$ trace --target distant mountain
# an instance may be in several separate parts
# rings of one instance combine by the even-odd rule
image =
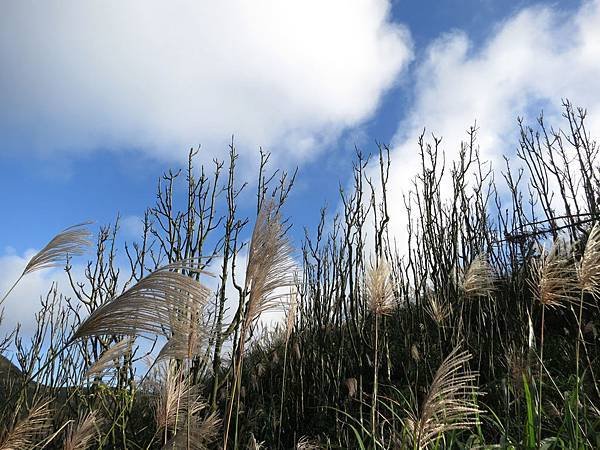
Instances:
[[[17,377],[21,376],[21,372],[19,368],[12,363],[12,362],[2,355],[0,355],[0,380],[4,381],[10,378]]]

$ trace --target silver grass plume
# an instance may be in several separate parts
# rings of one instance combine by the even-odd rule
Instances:
[[[405,422],[411,433],[415,448],[423,449],[436,440],[438,436],[452,430],[467,429],[479,423],[478,415],[482,412],[474,400],[478,391],[476,383],[476,373],[462,370],[472,356],[456,347],[442,363],[436,372],[427,394],[418,412],[410,412]]]
[[[295,446],[295,450],[319,450],[324,447],[322,447],[316,440],[311,439],[307,436],[302,436],[298,441]]]
[[[99,434],[98,430],[101,421],[98,418],[97,413],[92,411],[80,418],[76,425],[71,424],[67,431],[63,446],[63,450],[87,450],[92,442]]]
[[[247,446],[247,450],[262,450],[265,448],[264,445],[264,441],[258,442],[255,437],[254,434],[250,433],[250,438]]]
[[[381,259],[377,263],[375,267],[371,267],[367,275],[367,281],[366,286],[370,309],[376,316],[389,315],[395,306],[393,288],[391,280],[389,267],[385,260]]]
[[[87,369],[84,375],[85,378],[94,377],[101,377],[108,371],[116,367],[120,358],[128,354],[131,354],[134,340],[134,337],[129,336],[110,347],[101,354],[100,358]]]
[[[51,429],[52,424],[51,419],[50,400],[41,400],[33,406],[25,417],[16,423],[14,427],[6,433],[4,437],[0,440],[0,450],[27,450],[36,448],[41,437],[45,436]]]
[[[184,376],[182,369],[176,369],[173,365],[169,364],[166,368],[163,368],[160,381],[158,387],[158,394],[153,403],[154,414],[156,425],[158,430],[166,430],[172,432],[176,432],[182,425],[186,416],[199,412],[205,405],[200,401],[197,387],[190,384],[189,379]]]
[[[595,297],[600,297],[600,222],[597,222],[590,231],[584,252],[578,267],[578,276],[580,289],[591,294]]]
[[[251,239],[246,272],[245,285],[246,290],[249,294],[244,321],[244,328],[248,329],[263,312],[280,307],[283,299],[288,296],[284,293],[277,293],[277,290],[293,285],[293,270],[295,265],[291,255],[293,251],[285,232],[280,216],[273,201],[267,201],[260,209]]]
[[[478,255],[471,263],[463,278],[462,289],[467,298],[486,297],[491,296],[495,288],[495,275],[485,255]]]
[[[72,226],[66,229],[54,237],[44,248],[31,258],[22,273],[0,300],[0,306],[24,276],[30,273],[47,268],[60,266],[66,263],[68,256],[83,254],[85,250],[91,243],[90,238],[91,234],[85,226],[89,224],[89,222]]]
[[[552,307],[556,307],[565,306],[576,302],[579,288],[578,284],[577,273],[569,246],[563,241],[557,239],[549,251],[543,250],[539,258],[534,261],[533,266],[533,276],[529,283],[539,303],[545,306]]]
[[[446,320],[451,316],[452,310],[451,305],[447,301],[441,300],[435,294],[431,294],[428,298],[428,305],[426,305],[425,310],[426,312],[438,326],[442,326]]]
[[[59,266],[65,263],[67,256],[82,255],[91,244],[91,232],[85,227],[90,223],[88,222],[69,227],[57,235],[41,250],[35,255],[31,259],[23,271],[23,275],[46,268],[55,267]]]
[[[205,305],[211,292],[207,289],[205,292],[206,298],[200,302],[190,302],[186,310],[174,310],[171,317],[170,324],[170,329],[171,335],[168,341],[162,348],[157,357],[157,361],[167,358],[176,359],[190,359],[200,354],[208,336],[209,325],[205,323],[204,310]]]
[[[200,310],[206,303],[211,293],[209,289],[191,277],[179,271],[200,272],[191,265],[192,260],[185,260],[159,268],[150,274],[119,296],[97,308],[78,328],[74,334],[72,340],[90,336],[107,335],[140,335],[145,333],[155,335],[164,335],[169,339],[179,331],[178,325],[174,325],[174,317],[181,317],[191,312]]]
[[[186,421],[180,430],[167,442],[163,448],[164,450],[171,449],[208,450],[217,438],[219,433],[221,422],[216,412],[214,412],[202,419],[198,414],[193,416]]]
[[[153,404],[156,424],[159,431],[164,431],[173,435],[162,448],[169,449],[189,448],[194,449],[205,449],[217,437],[220,421],[216,413],[210,414],[205,418],[201,418],[199,413],[207,408],[207,404],[200,397],[197,386],[192,385],[189,377],[185,377],[181,368],[177,370],[174,366],[170,365],[163,369],[161,382],[158,387],[158,394]]]
[[[266,200],[260,208],[251,238],[245,277],[245,285],[244,289],[248,297],[243,315],[235,359],[234,381],[233,394],[229,399],[225,421],[223,440],[223,447],[227,448],[234,401],[239,398],[244,352],[244,347],[247,333],[263,312],[282,307],[286,292],[277,292],[283,288],[293,286],[293,270],[295,266],[292,256],[293,250],[285,233],[285,229],[282,223],[280,215],[273,200]]]

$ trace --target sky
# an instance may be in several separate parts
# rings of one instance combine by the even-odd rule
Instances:
[[[503,154],[510,158],[518,146],[516,120],[519,115],[532,122],[542,109],[550,122],[559,118],[562,98],[589,109],[588,129],[600,136],[600,1],[408,0],[253,1],[207,2],[186,0],[160,1],[3,0],[0,4],[0,194],[3,203],[0,224],[0,293],[7,289],[31,256],[57,232],[72,224],[93,219],[96,228],[122,216],[122,239],[134,240],[139,229],[139,217],[154,203],[157,179],[166,169],[184,167],[189,147],[200,147],[200,160],[225,159],[233,135],[238,152],[240,176],[251,183],[242,200],[251,216],[259,147],[272,153],[272,168],[298,169],[298,178],[285,211],[294,225],[291,235],[298,246],[305,226],[314,229],[322,205],[334,212],[339,206],[338,188],[349,186],[355,149],[375,153],[378,141],[391,147],[390,208],[392,234],[401,237],[406,223],[401,199],[417,169],[416,137],[424,128],[442,137],[447,159],[456,155],[467,128],[477,120],[482,157],[498,167]],[[26,322],[53,279],[65,284],[60,269],[34,274],[12,294],[12,307],[7,309],[5,323]]]

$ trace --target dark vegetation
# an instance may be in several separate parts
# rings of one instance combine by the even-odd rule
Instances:
[[[237,152],[232,144],[228,159],[197,170],[192,166],[197,153],[190,152],[187,172],[167,171],[159,181],[156,204],[146,211],[141,239],[123,247],[130,267],[117,266],[118,223],[101,228],[82,280],[73,273],[71,257],[80,254],[91,236],[83,225],[62,232],[30,262],[24,274],[65,263],[72,284],[66,293],[51,287],[37,314],[37,329],[31,340],[23,341],[18,328],[0,344],[0,355],[12,346],[16,353],[12,363],[0,356],[0,449],[53,448],[418,448],[600,448],[598,325],[600,321],[600,176],[597,146],[585,129],[585,112],[565,103],[562,130],[554,130],[540,119],[533,129],[519,121],[520,141],[516,157],[494,169],[479,157],[475,127],[469,130],[457,161],[445,161],[440,139],[422,136],[418,143],[422,166],[405,198],[389,198],[389,150],[382,145],[372,161],[357,153],[351,192],[341,192],[341,212],[331,219],[324,209],[317,229],[310,231],[294,253],[286,235],[292,219],[284,220],[284,206],[296,175],[270,171],[266,154],[261,153],[255,217],[242,217],[238,201],[245,186],[236,179]],[[403,203],[409,220],[405,234],[390,236],[388,206]],[[261,327],[260,316],[274,308],[283,308],[281,325],[274,329]],[[186,188],[182,209],[176,199],[184,178]],[[216,278],[216,290],[207,289],[208,271]],[[0,303],[11,302],[10,292]]]

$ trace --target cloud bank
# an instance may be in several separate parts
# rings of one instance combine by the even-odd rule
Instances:
[[[68,277],[64,270],[59,268],[54,268],[33,272],[25,276],[6,299],[3,305],[5,315],[0,323],[0,339],[12,331],[17,324],[21,324],[21,333],[27,339],[33,335],[36,326],[35,315],[41,308],[41,298],[45,298],[54,283],[57,283],[58,291],[69,292],[69,284]],[[29,261],[38,251],[28,249],[22,256],[9,250],[0,256],[0,297],[1,299],[19,277]]]
[[[335,138],[344,129],[358,124],[373,114],[383,93],[392,86],[411,57],[411,39],[404,26],[391,22],[387,0],[319,1],[313,0],[288,2],[266,1],[200,2],[188,0],[160,1],[48,1],[16,0],[3,3],[0,18],[0,95],[0,133],[3,137],[0,153],[26,149],[53,154],[57,152],[83,152],[97,149],[136,148],[162,160],[183,157],[186,149],[199,143],[210,153],[224,152],[234,133],[241,150],[256,152],[259,145],[296,162]]]
[[[394,137],[388,197],[390,201],[390,231],[402,243],[407,220],[401,196],[411,188],[411,179],[420,169],[417,140],[424,127],[443,139],[442,144],[447,163],[458,157],[461,141],[467,138],[466,131],[476,120],[482,160],[491,161],[495,169],[503,169],[502,155],[512,156],[518,145],[517,116],[525,117],[531,124],[542,108],[547,122],[560,124],[561,99],[567,98],[577,105],[588,109],[588,129],[593,137],[600,134],[600,1],[583,2],[579,9],[568,13],[545,7],[533,7],[525,9],[497,26],[486,42],[475,46],[464,32],[456,31],[440,37],[429,46],[424,57],[415,70],[414,102]]]

